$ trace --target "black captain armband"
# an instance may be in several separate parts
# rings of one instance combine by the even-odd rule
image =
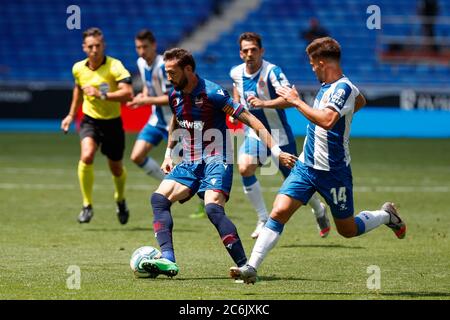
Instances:
[[[127,78],[122,79],[117,82],[120,83],[132,84],[132,79],[131,77],[127,77]]]

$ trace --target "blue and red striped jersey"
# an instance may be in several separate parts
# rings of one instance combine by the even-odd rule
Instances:
[[[178,127],[172,134],[172,139],[182,142],[183,150],[183,162],[199,162],[203,161],[207,162],[211,157],[227,163],[232,163],[233,157],[233,151],[230,133],[227,129],[226,120],[227,114],[237,118],[244,109],[241,104],[234,102],[227,91],[219,85],[208,80],[198,77],[198,83],[191,93],[187,94],[172,88],[169,92],[169,103],[172,111],[176,118]]]

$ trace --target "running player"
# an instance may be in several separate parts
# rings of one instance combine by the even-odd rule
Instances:
[[[248,108],[250,112],[260,120],[277,141],[283,151],[293,154],[297,154],[296,143],[284,109],[293,106],[276,94],[275,90],[282,86],[289,86],[289,83],[281,68],[263,59],[264,49],[262,45],[261,35],[251,32],[245,32],[239,36],[240,56],[244,63],[232,68],[230,74],[233,81],[233,98]],[[242,178],[244,192],[257,212],[258,218],[256,228],[251,235],[253,239],[257,238],[268,218],[268,213],[262,193],[260,184],[255,175],[256,168],[265,163],[271,152],[265,148],[256,134],[251,128],[246,128],[246,138],[239,151],[239,172]],[[325,238],[331,229],[325,206],[319,199],[315,193],[308,202],[316,218],[320,236]],[[281,166],[279,168],[285,179],[289,174],[291,169]]]
[[[148,155],[154,147],[158,146],[162,139],[167,139],[168,133],[168,128],[172,115],[172,113],[168,105],[169,101],[167,93],[171,87],[170,81],[168,82],[164,66],[163,56],[157,54],[157,43],[153,34],[150,30],[144,29],[137,33],[135,37],[135,45],[138,56],[137,64],[140,74],[142,82],[142,92],[135,96],[133,100],[127,104],[128,107],[135,108],[145,105],[152,105],[152,111],[147,123],[140,132],[134,145],[130,159],[147,174],[160,181],[164,179],[164,174],[159,165],[153,158]],[[190,215],[192,218],[206,217],[203,201],[201,201],[196,212]]]
[[[83,118],[80,126],[81,154],[78,166],[78,175],[83,201],[83,207],[78,217],[79,223],[88,223],[93,216],[93,202],[92,197],[94,181],[94,175],[93,164],[96,151],[100,147],[102,152],[108,159],[109,168],[112,173],[115,190],[114,196],[117,206],[117,215],[121,224],[127,224],[129,213],[124,195],[127,173],[122,162],[125,145],[125,135],[122,124],[120,104],[131,100],[133,95],[130,74],[119,60],[105,55],[105,44],[102,31],[97,28],[89,28],[83,34],[83,50],[86,54],[87,58],[74,64],[72,71],[75,81],[72,100],[69,113],[62,121],[61,128],[66,133],[76,114],[81,103],[82,103]]]
[[[151,197],[151,201],[154,217],[153,224],[156,237],[161,249],[162,258],[143,261],[141,266],[153,275],[164,274],[172,277],[178,273],[178,266],[175,259],[172,237],[173,222],[170,209],[175,201],[185,202],[197,193],[205,199],[205,209],[209,219],[217,230],[226,249],[237,266],[244,266],[247,259],[235,226],[226,215],[224,207],[230,195],[233,171],[233,158],[230,135],[226,126],[226,116],[230,115],[254,129],[283,165],[292,166],[298,158],[281,150],[259,120],[248,112],[243,106],[233,101],[226,90],[214,83],[199,77],[195,72],[195,62],[193,56],[184,49],[174,48],[164,53],[165,67],[169,81],[175,86],[169,93],[169,103],[174,114],[169,131],[169,140],[165,158],[162,168],[168,174]],[[171,154],[179,137],[184,149],[182,162],[174,167]]]
[[[313,108],[301,100],[295,88],[283,87],[277,89],[277,93],[301,112],[309,121],[303,152],[276,197],[270,217],[255,244],[248,264],[242,267],[230,267],[230,275],[234,278],[239,278],[248,283],[254,283],[257,278],[257,269],[271,249],[276,245],[285,225],[298,208],[307,203],[312,194],[317,191],[324,197],[331,210],[338,233],[347,238],[356,237],[384,224],[393,230],[397,238],[402,239],[406,236],[406,225],[400,217],[394,204],[390,202],[384,203],[379,210],[361,212],[354,217],[352,173],[350,165],[349,136],[353,113],[365,104],[365,99],[356,86],[344,75],[340,65],[341,50],[338,41],[329,37],[315,39],[306,49],[313,71],[322,85],[316,97]]]

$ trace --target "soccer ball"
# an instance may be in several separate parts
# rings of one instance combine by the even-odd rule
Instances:
[[[157,249],[151,246],[144,246],[135,250],[131,256],[130,262],[130,266],[133,271],[135,276],[139,278],[147,278],[152,276],[152,275],[140,267],[140,263],[144,258],[147,259],[157,259],[161,257],[161,252]]]

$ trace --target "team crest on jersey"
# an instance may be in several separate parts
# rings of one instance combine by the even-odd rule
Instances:
[[[200,97],[196,97],[194,102],[197,107],[201,107],[202,106],[204,102],[203,97],[199,96]]]
[[[109,90],[109,84],[105,82],[102,82],[99,86],[99,90],[102,94],[106,94]]]
[[[173,107],[177,107],[180,103],[180,98],[178,97],[174,99],[173,102]]]
[[[261,88],[263,88],[266,84],[264,80],[260,79],[259,83],[258,81],[258,86]]]

